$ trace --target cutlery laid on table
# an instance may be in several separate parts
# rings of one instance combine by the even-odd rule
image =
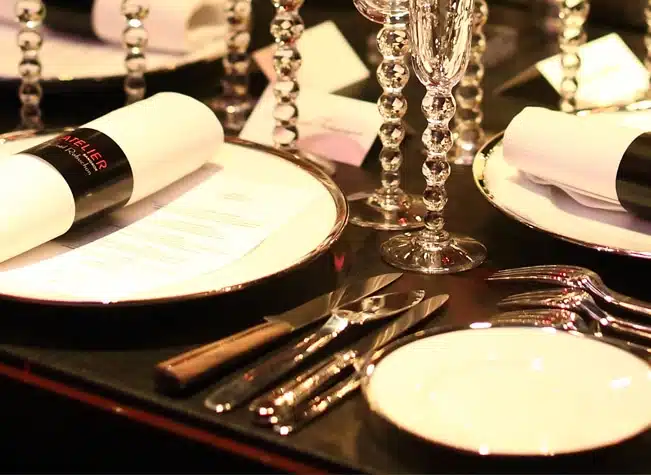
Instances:
[[[339,306],[355,302],[382,289],[400,278],[403,273],[388,273],[350,283],[278,315],[265,317],[266,322],[247,329],[235,334],[173,357],[155,365],[155,379],[158,387],[166,391],[180,391],[209,377],[225,363],[264,346],[282,336],[298,330],[328,316],[333,309]]]
[[[512,295],[498,302],[498,306],[502,308],[537,308],[542,307],[566,309],[586,316],[598,323],[602,328],[609,328],[618,333],[624,335],[651,339],[651,326],[637,323],[616,317],[601,309],[587,292],[579,289],[562,288],[549,290],[533,291]]]
[[[244,371],[238,372],[219,383],[218,387],[205,401],[206,407],[219,413],[228,411],[253,398],[299,365],[306,359],[335,339],[348,328],[354,325],[362,325],[370,321],[386,318],[405,312],[423,300],[425,293],[422,289],[415,291],[397,292],[371,296],[358,301],[335,308],[324,325],[289,348],[284,348],[262,359]]]
[[[250,406],[250,410],[254,412],[256,422],[262,425],[283,424],[285,435],[296,428],[289,426],[289,422],[298,406],[317,394],[344,371],[353,368],[356,361],[365,355],[380,349],[404,334],[413,327],[422,322],[443,306],[449,300],[449,295],[443,294],[428,299],[415,306],[390,323],[348,347],[337,352],[323,361],[313,366],[294,378],[255,400]],[[307,422],[309,418],[303,418],[300,423]],[[351,384],[350,390],[354,389]]]
[[[651,303],[630,297],[615,291],[606,286],[598,274],[587,268],[569,265],[540,265],[500,270],[489,277],[487,281],[522,282],[534,282],[552,284],[563,287],[585,290],[595,297],[619,308],[644,316],[651,317]]]
[[[573,311],[556,308],[540,308],[538,309],[528,309],[509,311],[503,312],[492,316],[488,322],[481,322],[474,325],[502,325],[504,324],[518,326],[517,325],[541,327],[550,327],[566,331],[573,331],[600,338],[605,337],[601,332],[599,323],[595,321],[587,322],[580,315]],[[651,348],[618,338],[614,339],[621,346],[633,351],[642,356],[647,358],[651,357]]]

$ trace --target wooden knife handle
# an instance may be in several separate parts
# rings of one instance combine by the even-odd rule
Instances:
[[[155,372],[157,382],[164,390],[182,390],[208,376],[224,364],[234,359],[289,333],[293,330],[293,326],[281,321],[273,321],[264,323],[227,337],[173,357],[156,365]]]

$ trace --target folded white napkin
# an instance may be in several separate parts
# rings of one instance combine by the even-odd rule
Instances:
[[[0,263],[60,236],[68,231],[75,222],[98,213],[134,203],[162,189],[198,169],[212,158],[223,141],[223,131],[213,112],[202,103],[188,96],[170,92],[157,94],[152,97],[114,111],[90,122],[75,130],[58,136],[18,154],[5,156],[0,159],[0,250]]]
[[[143,0],[143,4],[149,4],[150,12],[144,24],[149,34],[148,49],[176,53],[185,53],[193,51],[214,41],[223,40],[226,30],[226,20],[224,12],[225,0]],[[108,43],[121,44],[125,21],[120,11],[122,0],[92,0],[92,6],[88,20],[97,38]],[[0,0],[0,21],[15,23],[14,0]],[[46,8],[57,8],[56,1],[49,2],[45,0]]]
[[[618,172],[626,151],[636,139],[646,131],[651,131],[651,112],[598,114],[581,117],[537,107],[528,107],[515,117],[506,129],[504,137],[504,160],[522,172],[534,183],[552,185],[562,189],[570,196],[584,206],[616,211],[624,211],[618,191]]]

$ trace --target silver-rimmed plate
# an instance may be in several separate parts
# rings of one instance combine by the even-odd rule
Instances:
[[[61,238],[0,264],[0,296],[31,302],[64,305],[118,305],[163,302],[203,297],[233,292],[296,269],[325,252],[340,236],[347,222],[348,210],[345,196],[328,176],[310,163],[275,149],[239,139],[227,139],[213,160],[198,171],[151,197],[115,212],[105,219],[68,233]],[[201,265],[199,270],[184,268],[184,262],[216,262],[218,256],[204,251],[200,259],[185,260],[175,253],[173,268],[152,270],[153,284],[139,286],[137,290],[107,297],[107,289],[124,288],[123,280],[130,271],[127,265],[97,274],[99,281],[90,286],[81,271],[87,272],[86,262],[78,258],[60,261],[67,256],[111,237],[113,230],[129,228],[129,223],[142,223],[154,216],[156,211],[201,186],[202,190],[196,201],[186,201],[183,209],[175,207],[173,211],[194,228],[205,215],[204,205],[195,209],[192,205],[224,191],[217,184],[246,182],[261,189],[278,190],[278,185],[290,191],[296,202],[303,201],[294,214],[278,213],[278,224],[250,251],[222,266]],[[0,136],[0,155],[18,152],[62,132],[58,130],[38,133],[31,131],[19,131]],[[145,242],[140,240],[141,253],[160,256],[161,241],[179,237],[178,229],[172,229],[174,236],[161,237],[150,228]],[[198,236],[194,230],[192,236],[184,235],[182,245],[207,247],[205,242],[196,241],[212,236]],[[116,258],[123,252],[133,252],[134,241],[132,233],[127,247],[115,249],[115,241],[111,244]],[[170,216],[156,222],[156,229],[170,221]],[[266,210],[272,221],[276,219],[273,207]],[[152,266],[166,264],[147,258]],[[57,266],[53,267],[53,259],[59,259]],[[294,203],[285,203],[290,209]],[[213,180],[221,174],[221,180]],[[16,277],[19,270],[23,275]]]
[[[42,82],[47,86],[62,83],[69,85],[78,83],[99,82],[122,78],[126,72],[124,62],[125,53],[121,45],[107,43],[96,40],[57,33],[47,30],[40,57],[43,64]],[[183,54],[178,54],[155,51],[147,51],[148,74],[164,73],[182,69],[188,66],[213,62],[225,54],[226,50],[225,41],[216,41],[207,44],[193,51]],[[17,67],[20,61],[20,51],[15,45],[16,32],[15,25],[0,24],[0,42],[6,49],[0,57],[0,81],[9,81],[14,82],[20,80]]]
[[[482,322],[467,326],[429,329],[404,338],[367,358],[361,369],[363,395],[372,416],[385,422],[381,427],[384,437],[389,431],[393,442],[404,440],[411,448],[417,440],[483,456],[517,456],[542,457],[583,452],[622,443],[651,428],[651,409],[647,403],[651,393],[651,367],[641,356],[626,350],[617,341],[545,327],[498,325]],[[580,378],[568,365],[568,361],[590,361],[589,367],[582,367]]]
[[[489,140],[478,152],[473,162],[473,174],[476,185],[487,200],[498,209],[511,218],[534,229],[547,233],[557,238],[600,251],[642,258],[651,260],[651,224],[628,213],[591,208],[580,204],[565,192],[555,187],[534,183],[512,166],[507,163],[503,155],[503,132]]]

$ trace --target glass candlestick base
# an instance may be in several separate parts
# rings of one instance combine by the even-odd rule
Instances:
[[[450,233],[445,241],[435,241],[438,236],[430,235],[430,231],[426,229],[417,233],[407,233],[394,236],[382,244],[380,250],[383,259],[389,264],[399,269],[426,274],[447,274],[460,272],[472,269],[482,264],[486,258],[487,251],[483,244],[469,237]]]
[[[367,193],[361,196],[356,196],[349,200],[349,222],[359,226],[388,231],[395,230],[406,230],[419,228],[423,226],[423,219],[426,209],[420,196],[408,194],[400,190],[396,195],[387,196],[382,189],[372,193]]]

